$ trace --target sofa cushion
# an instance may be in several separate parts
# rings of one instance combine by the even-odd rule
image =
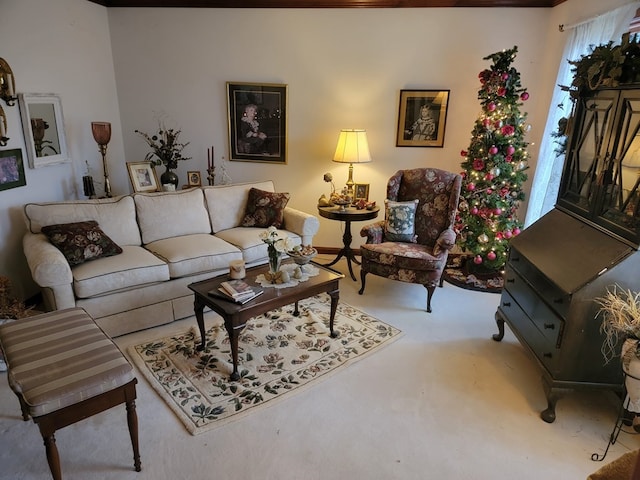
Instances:
[[[415,219],[417,206],[419,201],[417,199],[412,201],[400,202],[385,200],[385,232],[384,236],[387,241],[398,242],[416,242],[415,227]]]
[[[224,230],[240,226],[247,204],[249,191],[252,187],[271,192],[275,191],[274,185],[272,181],[265,181],[263,182],[257,182],[241,184],[216,186],[203,187],[204,194],[208,210],[210,216],[211,226],[214,233]]]
[[[76,297],[86,298],[153,283],[169,280],[169,268],[162,260],[140,246],[122,246],[123,253],[116,256],[103,258],[75,266],[72,270],[73,276],[73,286]]]
[[[84,222],[79,222],[56,225],[51,225],[42,227],[42,231],[53,245],[57,247],[63,254],[71,267],[88,261],[100,258],[121,254],[123,249],[113,242],[101,229],[96,221],[86,221]]]
[[[284,221],[284,210],[290,198],[290,193],[278,193],[265,191],[255,188],[250,188],[245,213],[241,225],[242,227],[259,227],[266,228],[272,226],[276,228],[282,228]]]
[[[139,193],[134,195],[134,199],[143,243],[148,244],[158,240],[186,235],[204,233],[211,233],[211,227],[209,221],[209,216],[205,206],[203,194],[200,188],[176,192],[154,193]]]
[[[242,227],[237,227],[222,231],[217,233],[216,236],[238,247],[242,252],[243,258],[246,263],[252,263],[258,261],[266,261],[267,257],[267,244],[262,241],[258,235],[264,231],[264,228]],[[278,230],[278,235],[283,238],[287,236],[291,239],[294,245],[301,245],[301,237],[294,233],[283,230]]]
[[[177,278],[189,275],[222,269],[229,269],[229,261],[242,259],[242,254],[239,249],[221,239],[209,234],[194,234],[155,241],[144,246],[150,251],[164,260],[168,265],[170,277]]]
[[[27,227],[31,233],[40,233],[43,226],[94,220],[98,223],[103,231],[117,244],[121,246],[128,245],[141,245],[141,239],[136,217],[135,205],[132,196],[123,196],[112,198],[76,201],[44,203],[29,203],[24,206],[24,213]]]

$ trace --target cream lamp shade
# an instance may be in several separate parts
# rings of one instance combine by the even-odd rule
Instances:
[[[353,178],[353,163],[360,163],[371,162],[371,158],[367,138],[366,130],[362,129],[343,129],[340,133],[337,145],[333,159],[334,162],[345,163],[349,163],[349,176],[346,184],[349,195],[353,198],[353,187],[354,183]]]

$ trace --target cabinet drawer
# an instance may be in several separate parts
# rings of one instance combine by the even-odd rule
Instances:
[[[511,269],[518,273],[522,278],[526,278],[531,287],[536,291],[538,296],[545,300],[557,314],[566,319],[570,308],[571,299],[571,295],[561,290],[541,273],[530,261],[513,248],[510,253],[507,269]],[[507,288],[510,286],[506,284]]]
[[[562,342],[562,335],[564,328],[564,320],[548,307],[544,301],[540,299],[526,281],[515,272],[508,270],[505,275],[505,287],[510,296],[517,302],[519,306],[541,333],[545,337],[554,345],[559,348]]]
[[[541,332],[536,325],[526,314],[511,295],[507,291],[503,291],[501,298],[500,309],[510,327],[523,346],[528,347],[543,366],[554,376],[558,374],[561,354],[561,350],[557,348],[555,343],[545,336]]]

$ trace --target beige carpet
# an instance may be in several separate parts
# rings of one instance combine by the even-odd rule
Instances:
[[[346,366],[398,338],[401,331],[343,302],[339,303],[333,329],[339,333],[335,340],[328,335],[330,296],[323,294],[299,302],[300,316],[294,317],[291,313],[293,305],[275,310],[250,321],[240,335],[239,350],[239,371],[242,378],[237,382],[229,382],[232,367],[229,338],[221,322],[213,326],[206,333],[207,342],[205,350],[199,353],[195,348],[201,343],[196,326],[181,334],[152,340],[130,347],[129,352],[136,366],[194,436],[272,404],[316,383]]]

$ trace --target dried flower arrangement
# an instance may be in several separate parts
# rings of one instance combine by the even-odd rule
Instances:
[[[616,348],[620,340],[624,340],[629,338],[640,339],[640,292],[633,293],[630,289],[624,290],[618,286],[614,286],[604,297],[596,298],[595,301],[602,306],[597,315],[602,317],[602,321],[600,331],[605,334],[605,338],[602,348],[602,352],[607,362],[614,358],[617,354]],[[639,353],[636,349],[636,356]]]

